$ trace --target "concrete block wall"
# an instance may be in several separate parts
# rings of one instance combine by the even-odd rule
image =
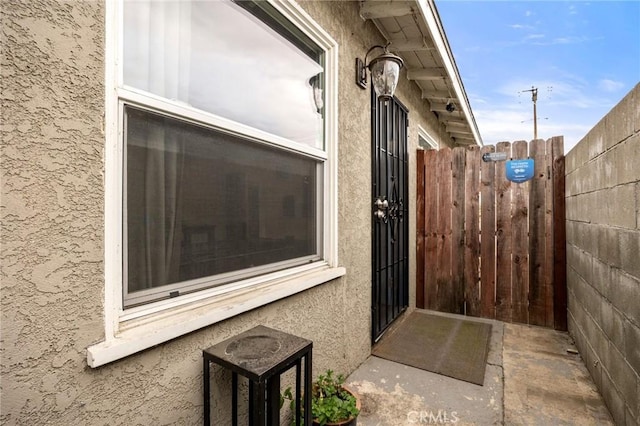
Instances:
[[[640,83],[633,90],[594,127],[566,157],[567,280],[568,290],[568,328],[617,425],[640,425]]]

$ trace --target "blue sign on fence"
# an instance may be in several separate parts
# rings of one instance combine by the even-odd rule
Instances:
[[[517,183],[521,183],[530,180],[534,175],[534,159],[526,159],[524,160],[515,160],[507,161],[505,165],[506,169],[506,178],[510,181]]]

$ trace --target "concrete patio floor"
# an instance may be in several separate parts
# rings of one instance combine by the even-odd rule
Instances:
[[[358,420],[358,426],[393,426],[425,424],[487,425],[614,425],[611,417],[579,355],[566,350],[576,350],[568,333],[539,327],[504,323],[497,321],[465,317],[472,321],[488,322],[493,325],[484,383],[480,386],[371,356],[347,378],[347,383],[361,395],[362,410]],[[455,317],[461,316],[429,311],[433,314]]]

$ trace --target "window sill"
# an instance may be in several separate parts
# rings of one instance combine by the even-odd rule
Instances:
[[[175,312],[163,312],[138,319],[120,323],[121,331],[114,336],[87,348],[87,362],[90,367],[95,368],[123,358],[194,331],[259,307],[333,280],[344,275],[346,271],[344,267],[328,268],[309,272],[275,281],[267,282],[225,295],[196,302]]]

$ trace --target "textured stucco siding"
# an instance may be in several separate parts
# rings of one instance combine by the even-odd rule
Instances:
[[[103,337],[102,313],[103,295],[103,151],[105,142],[102,127],[104,113],[103,6],[100,2],[1,1],[2,67],[0,79],[2,86],[2,241],[1,298],[2,366],[0,424],[73,423],[74,418],[82,419],[80,402],[88,394],[92,400],[106,399],[111,391],[98,378],[102,373],[86,374],[85,347]]]
[[[348,274],[341,278],[96,369],[86,366],[86,347],[104,339],[103,313],[104,291],[104,151],[106,142],[104,134],[104,3],[100,1],[0,1],[2,49],[1,92],[2,111],[1,284],[1,373],[0,424],[103,425],[202,424],[202,349],[260,323],[308,338],[314,341],[314,374],[329,368],[348,374],[370,354],[371,254],[371,192],[370,107],[369,93],[354,84],[354,60],[383,40],[373,24],[358,17],[358,2],[301,2],[302,6],[339,43],[339,257]],[[443,133],[416,86],[402,74],[397,96],[409,108],[410,212],[415,211],[415,155],[419,124],[436,137]],[[415,285],[415,217],[410,215],[411,304]],[[229,385],[229,375],[215,369],[214,392]]]
[[[569,329],[590,372],[617,424],[624,425],[640,424],[640,166],[640,85],[638,85],[602,119],[566,157],[567,278],[568,292],[568,321]]]

